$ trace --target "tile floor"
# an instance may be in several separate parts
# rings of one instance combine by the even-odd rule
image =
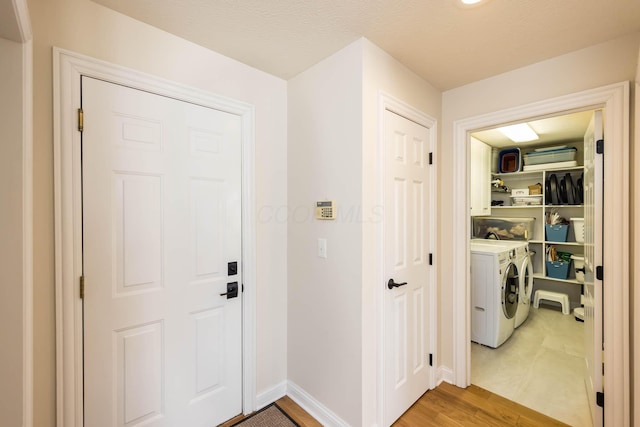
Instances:
[[[584,323],[575,321],[574,315],[564,315],[554,307],[545,307],[541,304],[539,309],[531,308],[529,317],[501,347],[495,349],[472,343],[471,354],[471,383],[570,425],[580,427],[592,425],[584,382],[584,342],[583,335]]]

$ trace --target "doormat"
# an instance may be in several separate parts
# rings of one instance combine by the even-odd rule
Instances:
[[[272,403],[254,414],[232,425],[231,427],[239,426],[244,427],[301,427],[286,414],[276,403]]]

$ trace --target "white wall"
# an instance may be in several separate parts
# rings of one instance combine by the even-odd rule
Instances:
[[[252,104],[256,107],[256,191],[255,198],[258,211],[270,206],[283,206],[287,199],[286,147],[287,143],[286,114],[286,82],[98,5],[88,0],[33,0],[29,2],[34,38],[34,271],[34,425],[45,427],[55,425],[55,355],[53,198],[52,47],[57,46]],[[286,223],[262,217],[257,220],[257,392],[269,390],[286,379],[286,318],[287,314]]]
[[[373,426],[377,408],[376,390],[377,366],[379,356],[376,323],[383,302],[378,299],[380,287],[385,285],[378,278],[378,268],[384,261],[380,259],[379,242],[380,221],[382,218],[379,203],[380,194],[376,190],[382,171],[377,168],[377,149],[379,130],[379,113],[378,96],[381,91],[408,104],[418,110],[440,121],[441,105],[441,92],[422,79],[384,51],[366,39],[362,39],[361,43],[364,49],[363,84],[363,139],[362,172],[363,176],[362,213],[363,238],[362,269],[363,273],[362,292],[362,340],[363,402],[362,414],[364,426]]]
[[[378,95],[382,91],[439,120],[441,93],[366,39],[361,39],[289,81],[289,205],[290,217],[289,234],[289,379],[351,425],[374,425],[379,407],[377,399],[378,353],[377,320],[380,312],[378,267],[381,261],[378,257],[379,228],[381,217],[378,188],[380,172],[376,162],[379,126]],[[338,221],[322,222],[306,218],[302,213],[312,209],[314,201],[325,197],[337,199],[339,216]],[[316,240],[320,236],[328,239],[328,259],[319,259],[316,254]],[[363,401],[358,400],[360,390]]]
[[[34,352],[35,426],[55,425],[55,334],[54,325],[52,95],[51,46],[58,46],[254,104],[256,108],[256,198],[258,209],[258,263],[257,352],[258,392],[266,391],[289,378],[354,426],[370,418],[367,409],[375,406],[375,395],[369,389],[372,358],[367,354],[376,345],[368,321],[372,319],[373,292],[371,224],[357,225],[376,200],[366,179],[376,175],[374,155],[367,145],[375,143],[377,124],[372,105],[378,87],[434,117],[441,117],[438,92],[367,41],[362,39],[289,81],[289,134],[287,138],[287,83],[86,0],[31,0],[29,4],[34,31],[34,240]],[[454,156],[452,149],[452,125],[455,120],[624,80],[634,79],[638,55],[638,35],[634,34],[445,92],[442,98],[441,138],[436,159],[439,173],[439,257],[440,338],[438,358],[442,364],[452,366],[451,289],[448,274],[452,265],[446,231],[451,228],[452,201],[445,187],[450,180]],[[326,198],[338,200],[339,220],[320,223],[312,219],[313,201]],[[328,239],[328,259],[316,258],[316,238]],[[4,66],[5,48],[0,46]]]
[[[23,280],[23,189],[22,185],[23,161],[23,73],[23,49],[21,44],[0,38],[0,128],[2,136],[0,140],[0,323],[0,341],[2,349],[0,353],[0,410],[3,425],[12,426],[19,426],[23,424]]]
[[[443,120],[439,175],[441,188],[446,188],[446,183],[453,180],[452,172],[454,159],[465,154],[452,152],[452,134],[454,121],[483,114],[622,81],[635,79],[640,34],[636,33],[538,63],[445,92],[443,96]],[[443,237],[439,240],[441,257],[439,266],[441,303],[440,332],[440,359],[442,364],[451,367],[453,362],[452,326],[453,322],[451,313],[452,301],[452,288],[448,279],[454,261],[451,255],[453,250],[450,241]],[[439,228],[444,233],[452,228],[452,196],[443,190],[440,195]]]
[[[354,43],[288,81],[289,134],[288,165],[289,226],[288,233],[288,282],[289,286],[288,327],[288,379],[351,425],[361,425],[361,342],[362,228],[358,218],[362,195],[362,48],[360,43]],[[314,220],[315,201],[327,199],[337,201],[337,219],[332,221]],[[317,238],[327,238],[327,259],[319,258],[316,252]]]

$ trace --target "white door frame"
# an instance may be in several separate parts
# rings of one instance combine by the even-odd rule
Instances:
[[[246,415],[256,408],[255,312],[256,302],[255,218],[254,153],[254,106],[247,104],[65,50],[53,48],[54,97],[54,169],[56,329],[56,390],[58,427],[83,427],[82,301],[79,297],[79,278],[82,274],[82,217],[80,148],[81,136],[77,129],[77,110],[80,105],[80,76],[88,76],[238,115],[242,120],[242,249],[244,286],[242,331],[243,411]]]
[[[464,387],[470,386],[469,245],[470,228],[468,195],[469,133],[475,130],[535,118],[556,115],[572,111],[599,108],[605,108],[604,120],[605,138],[604,173],[604,193],[607,200],[603,210],[605,240],[603,250],[604,279],[603,296],[603,322],[605,373],[603,383],[605,394],[605,425],[618,426],[629,425],[630,404],[629,381],[629,188],[629,82],[623,82],[573,94],[456,121],[453,126],[453,152],[466,155],[454,156],[454,180],[452,192],[454,201],[453,240],[453,259],[466,261],[454,263],[453,274],[453,344],[454,365],[453,370],[455,386]]]
[[[384,206],[385,152],[384,145],[386,132],[384,116],[386,111],[390,111],[418,124],[430,129],[430,138],[428,144],[428,151],[432,153],[434,162],[429,169],[429,204],[434,208],[431,213],[431,219],[428,225],[429,243],[428,252],[434,253],[437,241],[437,189],[437,171],[436,152],[438,131],[436,119],[404,102],[384,92],[380,92],[378,98],[378,123],[377,168],[379,172],[377,182],[378,206]],[[384,285],[387,280],[384,269],[384,222],[381,220],[378,231],[378,266],[376,286],[378,286],[377,300],[378,304],[377,315],[378,345],[378,377],[377,384],[378,396],[377,421],[379,426],[384,425],[384,361],[383,357],[385,341],[384,326],[384,294],[387,289]],[[427,308],[429,321],[429,350],[433,355],[432,366],[429,367],[429,378],[428,389],[433,389],[436,385],[437,349],[437,335],[438,327],[436,282],[437,278],[437,263],[435,260],[429,271],[429,287],[427,294],[429,301]]]

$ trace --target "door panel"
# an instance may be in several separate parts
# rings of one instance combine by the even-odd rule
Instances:
[[[241,264],[236,275],[228,278],[226,263],[241,260],[240,165],[241,122],[237,116],[93,79],[82,78],[82,92],[85,121],[82,156],[83,178],[83,250],[85,283],[84,322],[85,426],[213,426],[241,413],[241,298],[227,299],[224,295],[229,281],[242,283]]]
[[[116,295],[123,296],[128,293],[162,288],[162,233],[161,176],[138,175],[115,173],[113,177],[114,183],[114,236],[116,255],[115,263],[116,271]]]
[[[585,169],[584,176],[585,206],[584,210],[585,222],[585,241],[584,245],[585,255],[584,305],[585,313],[585,382],[591,413],[595,426],[603,426],[603,409],[596,404],[596,392],[601,392],[603,383],[602,372],[602,354],[603,348],[602,321],[603,317],[602,306],[603,299],[602,290],[602,282],[596,279],[595,274],[596,266],[602,265],[602,237],[603,177],[603,162],[602,155],[596,153],[596,141],[603,139],[602,111],[595,111],[584,138],[584,155]]]
[[[164,400],[163,391],[163,349],[162,345],[163,327],[162,322],[155,322],[147,325],[129,327],[123,330],[115,331],[115,341],[117,384],[116,393],[118,397],[118,418],[124,421],[124,425],[133,425],[161,417]]]
[[[397,283],[407,282],[406,285],[386,290],[384,307],[385,329],[384,333],[385,405],[384,416],[385,422],[388,426],[405,411],[428,389],[429,375],[427,333],[428,329],[426,308],[429,285],[428,256],[429,246],[427,233],[429,221],[429,172],[426,160],[430,130],[391,112],[385,111],[385,194],[384,198],[385,210],[385,280],[393,279]]]

